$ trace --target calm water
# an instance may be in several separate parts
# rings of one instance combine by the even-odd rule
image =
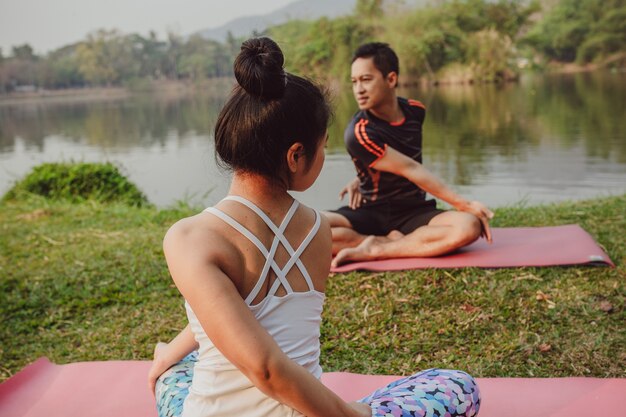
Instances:
[[[564,76],[526,76],[520,83],[501,86],[444,87],[426,90],[401,90],[400,94],[423,101],[427,108],[427,119],[424,129],[424,164],[465,197],[480,200],[493,207],[521,203],[532,204],[626,193],[626,74],[595,73]],[[230,176],[216,168],[213,155],[212,130],[219,110],[227,95],[225,91],[175,100],[149,96],[106,102],[78,103],[0,104],[0,195],[38,163],[54,161],[113,161],[159,206],[168,206],[181,199],[200,205],[213,204],[226,194]],[[335,98],[337,122],[330,128],[331,140],[325,166],[317,183],[297,198],[317,208],[332,208],[339,204],[337,194],[340,188],[354,176],[352,163],[343,149],[342,135],[344,125],[356,109],[347,85],[344,93]]]

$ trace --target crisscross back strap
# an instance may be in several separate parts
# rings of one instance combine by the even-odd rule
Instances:
[[[267,249],[250,231],[230,216],[215,207],[209,207],[205,211],[215,215],[221,219],[241,233],[247,238],[256,246],[266,259],[260,275],[254,288],[245,300],[248,305],[252,302],[260,290],[264,282],[270,267],[276,272],[277,277],[281,270],[275,262],[273,258],[278,244],[278,239],[274,239],[269,251]],[[287,291],[291,291],[291,286],[285,287]]]
[[[283,220],[279,229],[273,222],[258,206],[246,199],[239,196],[226,196],[224,200],[236,201],[245,205],[256,213],[266,224],[280,241],[291,257],[284,269],[287,273],[295,263],[303,276],[310,290],[314,290],[314,287],[308,271],[299,258],[317,232],[321,223],[321,219],[319,213],[315,210],[315,222],[309,233],[300,245],[299,252],[294,250],[290,243],[282,233],[286,227],[285,220],[290,221],[299,203],[295,199],[289,211]]]
[[[261,218],[274,234],[273,240],[269,250],[265,247],[261,241],[244,226],[222,211],[214,207],[207,208],[205,211],[215,215],[245,236],[256,246],[266,259],[264,266],[257,282],[245,301],[249,306],[260,291],[267,277],[270,266],[275,273],[277,278],[268,291],[268,296],[273,295],[282,284],[288,294],[293,291],[286,276],[293,266],[297,265],[310,290],[315,289],[306,268],[299,258],[318,231],[321,221],[319,213],[315,211],[316,218],[313,226],[296,251],[291,245],[284,235],[285,230],[298,207],[299,203],[295,200],[278,227],[273,222],[260,208],[248,200],[238,196],[228,196],[224,200],[236,201],[246,206],[253,211]],[[278,267],[274,259],[279,242],[283,245],[290,257],[283,268]]]

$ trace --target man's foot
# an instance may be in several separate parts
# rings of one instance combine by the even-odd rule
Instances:
[[[372,260],[377,258],[376,252],[378,247],[382,243],[390,242],[392,239],[386,236],[369,236],[361,242],[358,246],[351,248],[345,248],[339,251],[332,261],[331,266],[334,268],[350,261],[355,261]]]

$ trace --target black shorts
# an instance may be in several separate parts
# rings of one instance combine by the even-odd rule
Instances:
[[[410,233],[420,227],[428,224],[432,218],[445,211],[437,209],[435,200],[425,200],[427,201],[407,202],[378,202],[359,207],[358,209],[354,210],[347,206],[331,211],[339,214],[347,218],[351,224],[353,229],[359,233],[365,235],[386,235],[393,230],[397,230],[404,234]]]

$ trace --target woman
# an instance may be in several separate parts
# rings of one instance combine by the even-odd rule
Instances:
[[[322,371],[319,364],[321,315],[331,256],[331,236],[328,221],[316,211],[298,203],[287,191],[304,191],[312,185],[322,169],[330,110],[323,92],[310,81],[284,72],[282,51],[271,39],[262,38],[245,41],[234,65],[237,85],[219,116],[215,130],[216,151],[222,163],[234,171],[228,197],[202,213],[179,221],[168,232],[164,240],[164,251],[172,278],[184,298],[189,324],[171,343],[158,345],[148,382],[153,390],[156,386],[159,415],[184,417],[251,416],[365,417],[388,406],[390,401],[376,402],[390,391],[381,391],[367,401],[375,407],[363,402],[346,403],[319,381]],[[471,376],[459,373],[453,383],[461,383],[477,397],[465,407],[478,409],[477,392]],[[448,395],[458,401],[463,395]],[[182,359],[197,348],[197,353]]]

